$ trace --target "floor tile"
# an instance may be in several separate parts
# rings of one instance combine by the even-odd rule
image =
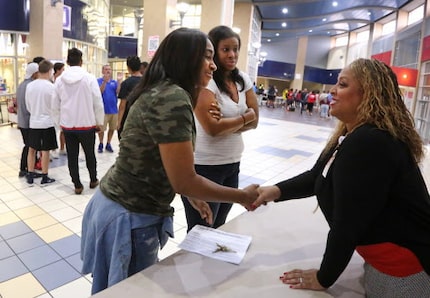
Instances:
[[[39,297],[47,292],[34,277],[30,272],[12,279],[5,282],[0,283],[0,293],[3,298],[28,298]],[[50,297],[49,295],[45,297]]]
[[[39,207],[35,205],[27,207],[21,209],[15,210],[14,211],[18,217],[19,217],[22,219],[26,219],[34,217],[40,215],[45,214],[45,211],[44,211]]]
[[[65,258],[65,259],[69,264],[79,272],[81,272],[83,263],[80,256],[80,252]]]
[[[81,275],[71,266],[63,260],[59,261],[49,265],[33,271],[33,274],[43,287],[50,291],[54,289],[62,286],[68,283],[81,277]]]
[[[32,230],[36,231],[40,229],[48,227],[53,225],[58,224],[58,221],[49,214],[43,213],[45,214],[40,215],[24,220],[24,221]]]
[[[32,232],[7,240],[7,242],[14,252],[18,254],[40,246],[45,245],[45,243],[36,233]]]
[[[18,222],[20,219],[12,212],[8,212],[1,214],[0,219],[0,227],[4,225],[10,224],[11,223]]]
[[[10,247],[8,245],[6,241],[0,241],[0,260],[10,257],[14,255],[14,253]]]
[[[69,283],[65,285],[55,289],[51,291],[50,292],[53,298],[68,298],[85,297],[89,297],[91,293],[91,282],[90,282],[84,277],[82,277]]]
[[[36,232],[46,243],[50,243],[60,239],[64,238],[73,234],[72,232],[61,224],[59,223],[36,231]]]
[[[49,245],[60,255],[64,258],[68,257],[79,252],[80,252],[81,238],[73,234],[69,236],[55,241],[50,243]]]
[[[57,253],[48,245],[44,245],[17,255],[20,259],[25,265],[28,268],[32,271],[60,260],[61,256]]]
[[[32,231],[24,222],[20,221],[18,222],[17,222],[6,225],[0,227],[0,234],[3,239],[9,239],[32,232]]]
[[[11,257],[4,259],[0,260],[0,283],[16,277],[26,273],[28,272],[28,270],[20,260],[15,256],[11,256]]]

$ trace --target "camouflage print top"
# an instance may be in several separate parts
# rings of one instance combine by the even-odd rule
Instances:
[[[120,144],[120,151],[115,163],[101,180],[100,189],[107,197],[119,203],[127,209],[133,212],[143,213],[160,216],[172,216],[174,211],[170,204],[176,195],[168,179],[161,160],[158,144],[191,141],[194,146],[195,134],[195,125],[190,95],[183,89],[178,86],[168,82],[163,82],[140,96],[132,106],[126,120]]]

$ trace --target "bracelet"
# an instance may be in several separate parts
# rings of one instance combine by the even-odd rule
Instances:
[[[246,120],[244,115],[242,113],[241,117],[243,118],[243,126],[247,125],[246,124]]]

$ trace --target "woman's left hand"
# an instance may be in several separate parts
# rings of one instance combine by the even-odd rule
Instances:
[[[278,278],[284,283],[290,285],[290,288],[297,289],[325,290],[325,288],[321,286],[317,278],[317,274],[318,270],[316,269],[303,270],[299,269],[295,269],[291,271],[287,272]]]
[[[207,224],[212,225],[213,223],[213,214],[211,209],[208,203],[204,201],[198,199],[188,198],[189,203],[191,204],[194,209],[198,211],[201,217],[201,218],[205,220]]]
[[[213,118],[217,119],[215,120],[220,120],[222,117],[223,116],[220,110],[220,106],[219,106],[218,102],[214,102],[212,103],[211,104],[211,108],[210,106],[209,112]]]

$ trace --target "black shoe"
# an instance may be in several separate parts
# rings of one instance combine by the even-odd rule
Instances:
[[[99,184],[99,180],[97,180],[93,182],[90,182],[89,187],[92,189],[96,188]]]
[[[26,176],[27,175],[27,171],[21,171],[20,169],[19,173],[19,177],[21,178]]]
[[[32,172],[28,172],[26,176],[27,185],[28,183],[31,186],[33,186],[34,181],[33,174]]]
[[[56,180],[47,176],[48,175],[43,175],[41,183],[42,185],[47,184],[49,184],[55,182]]]

